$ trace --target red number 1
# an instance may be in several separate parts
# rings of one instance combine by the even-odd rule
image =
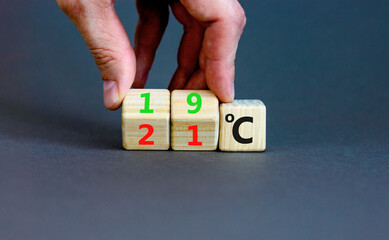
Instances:
[[[141,139],[139,141],[139,145],[154,145],[154,141],[145,141],[153,134],[154,130],[152,126],[148,124],[143,124],[139,126],[139,129],[147,128],[148,129],[148,133]]]
[[[195,126],[190,126],[189,125],[188,130],[192,130],[193,132],[193,141],[188,143],[189,146],[202,146],[202,142],[198,142],[198,125],[193,125]]]

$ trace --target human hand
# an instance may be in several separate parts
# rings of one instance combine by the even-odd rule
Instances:
[[[244,11],[237,0],[137,0],[139,19],[135,35],[134,49],[114,8],[115,0],[56,0],[59,6],[77,27],[88,46],[100,71],[103,80],[104,98],[104,105],[109,109],[114,110],[119,108],[127,92],[130,87],[139,88],[144,87],[157,50],[168,22],[169,14],[169,6],[177,20],[183,25],[184,31],[178,51],[178,66],[170,82],[169,89],[211,89],[223,103],[233,101],[234,92],[235,57],[239,40],[245,25],[246,19]]]

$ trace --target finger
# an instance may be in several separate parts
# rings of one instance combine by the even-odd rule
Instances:
[[[208,89],[208,86],[206,80],[205,73],[203,69],[200,69],[194,73],[188,81],[185,86],[184,89],[193,90],[197,90]]]
[[[168,22],[169,14],[168,3],[165,1],[137,0],[137,6],[139,19],[135,35],[135,52],[137,60],[137,67],[135,79],[133,87],[138,88],[143,88],[146,83],[148,75],[154,60],[156,51],[160,43]]]
[[[200,51],[199,60],[199,68],[190,78],[187,82],[185,86],[185,89],[189,89],[193,90],[200,89],[208,89],[205,73],[205,64],[206,60],[205,58],[204,51],[203,50]]]
[[[74,23],[80,32],[91,52],[100,71],[103,80],[104,100],[104,105],[109,109],[114,110],[120,107],[122,101],[133,82],[135,74],[136,62],[134,53],[127,35],[121,22],[114,9],[113,1],[105,1],[93,0],[87,1],[65,0],[57,0],[58,5],[69,17]]]
[[[200,55],[204,56],[202,60],[200,56],[200,69],[204,68],[205,79],[208,86],[218,97],[223,102],[231,102],[234,97],[235,58],[239,40],[245,25],[246,21],[244,10],[236,0],[216,0],[212,1],[202,0],[181,0],[182,3],[193,17],[203,22],[209,23],[205,31],[204,38]],[[197,80],[190,83],[194,85],[203,83],[197,81],[205,81],[198,77]]]
[[[184,31],[178,52],[178,66],[175,72],[169,85],[169,90],[180,89],[184,88],[186,83],[190,77],[198,68],[198,61],[200,49],[204,34],[204,29],[198,21],[192,17],[180,2],[176,2],[171,5],[172,11],[177,20],[183,25]]]

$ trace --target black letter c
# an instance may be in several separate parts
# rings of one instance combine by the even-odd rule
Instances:
[[[253,138],[243,138],[239,133],[239,128],[242,123],[247,122],[253,123],[253,117],[249,117],[245,116],[247,117],[242,117],[240,118],[234,123],[233,128],[233,136],[236,141],[242,144],[249,144],[253,142]]]

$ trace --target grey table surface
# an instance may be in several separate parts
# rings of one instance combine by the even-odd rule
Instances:
[[[149,151],[124,151],[121,147],[121,111],[111,112],[102,107],[102,81],[85,44],[72,24],[57,7],[55,1],[14,0],[0,2],[0,239],[388,239],[389,233],[389,43],[389,1],[241,1],[246,11],[248,22],[239,47],[236,77],[237,98],[259,98],[266,104],[268,113],[267,151],[263,153],[248,153]],[[166,88],[176,66],[176,53],[182,29],[172,17],[150,76],[147,88]],[[137,18],[133,1],[117,1],[117,10],[132,39]]]

